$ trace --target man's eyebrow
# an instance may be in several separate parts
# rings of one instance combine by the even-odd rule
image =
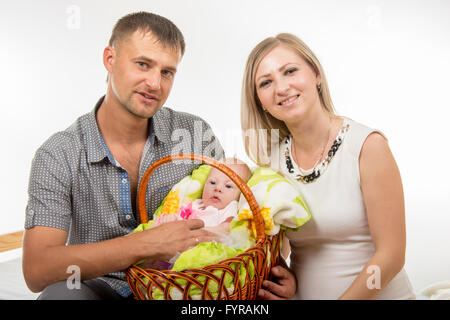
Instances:
[[[155,64],[156,62],[155,60],[145,56],[143,56],[142,55],[132,59],[135,61],[143,61],[149,64]],[[175,66],[173,66],[167,65],[169,66],[165,66],[164,69],[171,71],[174,73],[176,73],[177,70]]]

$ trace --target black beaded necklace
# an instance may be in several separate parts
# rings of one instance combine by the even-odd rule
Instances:
[[[344,135],[349,129],[349,123],[341,128],[337,138],[334,141],[328,152],[327,156],[321,163],[317,165],[313,168],[313,172],[309,174],[304,176],[299,173],[295,173],[294,170],[293,162],[290,155],[290,150],[288,146],[291,139],[291,136],[286,137],[285,144],[286,144],[285,153],[286,166],[290,174],[295,174],[295,179],[303,183],[310,183],[314,181],[319,178],[321,174],[331,161],[334,156],[339,148],[343,141]]]

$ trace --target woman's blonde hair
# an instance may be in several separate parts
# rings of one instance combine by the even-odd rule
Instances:
[[[287,33],[281,33],[274,37],[267,38],[261,42],[251,51],[246,64],[243,81],[241,97],[241,125],[246,153],[250,159],[260,166],[269,166],[271,161],[271,148],[279,146],[282,140],[290,134],[284,122],[275,118],[269,113],[264,111],[257,95],[255,81],[255,77],[256,71],[261,61],[271,50],[280,45],[285,45],[291,49],[304,59],[321,79],[321,85],[318,89],[321,105],[329,114],[334,115],[335,113],[324,71],[318,59],[309,47],[300,39],[294,35]]]

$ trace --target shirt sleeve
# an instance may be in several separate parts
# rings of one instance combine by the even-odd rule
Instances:
[[[71,184],[68,172],[68,168],[64,168],[62,161],[58,160],[57,152],[50,152],[44,149],[40,148],[36,153],[32,163],[28,189],[28,201],[26,209],[25,222],[25,229],[29,229],[38,225],[52,227],[69,231],[71,220]]]

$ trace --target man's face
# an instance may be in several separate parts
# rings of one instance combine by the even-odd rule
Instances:
[[[137,117],[147,119],[153,116],[164,104],[170,92],[173,83],[177,65],[180,59],[179,53],[174,49],[167,47],[160,43],[156,37],[150,32],[144,33],[138,30],[118,43],[113,50],[114,53],[111,61],[110,76],[110,85],[115,98],[127,111]]]

